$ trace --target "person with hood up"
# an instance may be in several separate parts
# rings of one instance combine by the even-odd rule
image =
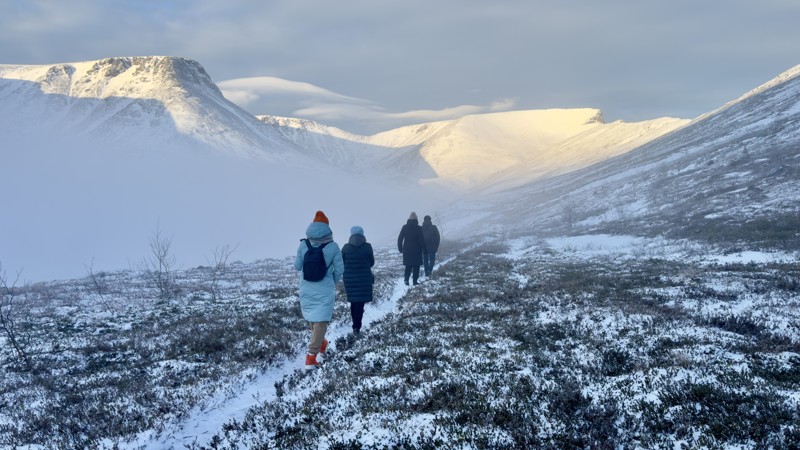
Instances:
[[[337,243],[333,241],[332,232],[329,226],[329,220],[322,211],[317,211],[313,221],[306,229],[306,239],[301,239],[301,243],[298,248],[294,267],[299,272],[303,273],[304,258],[309,249],[309,245],[316,248],[321,247],[327,269],[321,280],[317,281],[308,281],[301,275],[299,293],[301,310],[303,317],[309,324],[312,333],[308,348],[305,366],[306,370],[318,367],[317,355],[325,352],[328,344],[325,336],[328,326],[332,319],[335,297],[335,286],[342,277],[344,266],[341,252]]]
[[[350,302],[353,334],[360,335],[365,303],[373,301],[373,292],[374,276],[371,269],[375,263],[373,250],[371,244],[365,239],[363,227],[353,226],[351,230],[351,235],[348,243],[343,246],[342,253],[344,264],[343,280],[348,301]]]
[[[435,263],[436,256],[440,243],[440,234],[438,228],[432,224],[432,218],[427,214],[424,218],[421,228],[427,251],[424,253],[423,258],[424,272],[426,277],[430,277]]]
[[[418,285],[419,271],[422,261],[422,256],[426,251],[425,242],[423,238],[422,230],[418,222],[416,213],[412,211],[406,224],[402,228],[397,241],[399,251],[403,254],[403,263],[405,266],[404,281],[406,285],[409,285],[409,277],[413,275],[413,284]]]

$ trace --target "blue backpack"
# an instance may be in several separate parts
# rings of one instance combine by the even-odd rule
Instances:
[[[310,281],[314,282],[322,280],[326,276],[328,267],[325,260],[323,249],[328,243],[327,242],[317,247],[312,246],[308,239],[302,239],[306,244],[308,248],[304,256],[303,263],[303,277],[306,281]]]

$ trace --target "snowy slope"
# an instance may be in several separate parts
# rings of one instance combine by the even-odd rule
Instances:
[[[520,111],[473,115],[450,121],[435,122],[403,127],[368,136],[357,135],[308,120],[270,116],[258,116],[261,120],[287,139],[333,164],[365,172],[376,172],[385,178],[388,170],[396,178],[415,179],[429,185],[443,186],[455,191],[497,189],[521,184],[539,178],[556,175],[581,168],[623,153],[682,126],[687,120],[666,118],[636,123],[615,122],[610,124],[603,123],[601,110],[593,109],[555,109]]]
[[[452,127],[453,121],[441,121],[437,122],[427,123],[402,127],[375,134],[366,139],[370,142],[379,145],[383,145],[393,147],[416,146],[423,144],[444,130]]]
[[[466,116],[457,120],[404,127],[367,137],[367,142],[387,146],[415,146],[419,148],[419,155],[436,174],[436,182],[462,189],[472,189],[479,191],[524,183],[535,178],[552,176],[581,168],[633,149],[637,146],[656,138],[684,124],[685,120],[667,118],[635,123],[615,122],[609,125],[603,122],[601,110],[587,108],[517,111]]]
[[[427,128],[404,128],[395,133],[385,133],[371,138],[371,142],[406,142],[413,143],[415,139],[425,138],[419,143],[421,156],[433,169],[441,180],[469,186],[479,183],[495,173],[515,165],[529,157],[586,130],[601,124],[600,111],[592,109],[546,110],[520,111],[467,116],[447,123],[439,123]],[[405,139],[399,139],[398,132],[408,136],[410,131],[415,132]]]
[[[555,175],[587,166],[632,149],[682,125],[688,121],[668,118],[636,123],[604,123],[598,109],[552,109],[508,112],[465,116],[459,119],[403,127],[369,136],[359,136],[306,120],[260,116],[261,120],[273,127],[286,138],[335,164],[381,173],[388,170],[399,177],[421,180],[427,184],[445,186],[456,191],[470,189],[485,190],[489,184],[493,189],[521,184],[532,179]]]
[[[523,161],[495,174],[483,189],[497,190],[523,184],[540,179],[551,177],[583,168],[630,151],[686,124],[690,120],[667,118],[662,118],[643,122],[629,123],[619,121],[594,127],[572,137],[531,155]]]
[[[419,149],[414,143],[382,142],[308,120],[265,115],[256,117],[275,133],[303,148],[309,154],[338,167],[380,180],[416,180],[435,176],[435,172],[419,155]]]
[[[677,130],[616,158],[551,179],[532,183],[485,198],[486,204],[498,205],[490,212],[498,221],[520,229],[558,232],[599,231],[668,235],[714,241],[733,248],[744,246],[800,248],[800,208],[798,204],[800,169],[800,65],[712,113],[706,114]],[[458,215],[469,215],[470,207],[466,207]]]

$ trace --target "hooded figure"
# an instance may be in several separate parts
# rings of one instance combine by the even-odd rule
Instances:
[[[404,281],[407,286],[409,283],[409,277],[413,274],[413,285],[418,284],[419,273],[419,269],[423,262],[423,254],[427,252],[426,247],[421,228],[418,222],[416,213],[412,212],[407,222],[401,229],[397,242],[399,251],[403,254],[403,263],[405,266]]]
[[[306,237],[311,245],[315,247],[326,244],[322,251],[328,269],[323,279],[319,281],[306,281],[301,275],[299,293],[301,310],[303,317],[310,325],[312,332],[312,337],[308,347],[308,353],[306,363],[306,368],[312,368],[317,366],[316,355],[324,352],[327,346],[325,335],[328,324],[332,319],[335,296],[335,286],[342,277],[344,266],[340,248],[333,240],[327,217],[322,212],[318,211],[313,222],[309,225],[306,231]],[[298,248],[294,267],[298,272],[302,272],[304,257],[308,249],[306,242],[301,242]]]
[[[440,243],[440,234],[438,228],[432,224],[432,220],[430,216],[426,214],[421,227],[423,236],[426,246],[426,252],[423,256],[423,263],[425,276],[429,277],[432,273],[436,258],[436,253],[438,250]]]
[[[343,246],[342,253],[344,264],[343,280],[348,301],[350,302],[353,333],[360,334],[365,303],[373,301],[373,291],[374,277],[371,269],[375,263],[373,250],[371,244],[365,239],[363,228],[355,225],[351,230],[351,235],[348,243]]]

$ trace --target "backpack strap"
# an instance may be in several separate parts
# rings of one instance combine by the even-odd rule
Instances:
[[[327,270],[330,269],[331,265],[333,265],[335,257],[334,259],[333,257],[329,265],[328,263],[326,267],[326,272],[327,274]],[[331,242],[325,242],[319,246],[320,250],[323,250],[326,245],[330,243]],[[324,252],[323,254],[323,259],[324,257]]]

